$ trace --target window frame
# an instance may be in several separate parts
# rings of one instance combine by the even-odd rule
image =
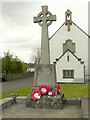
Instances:
[[[74,79],[74,70],[62,70],[63,75],[63,79]]]
[[[67,39],[65,42],[64,44],[63,42],[63,53],[64,53],[69,49],[72,53],[76,53],[76,43],[74,43],[71,39]]]

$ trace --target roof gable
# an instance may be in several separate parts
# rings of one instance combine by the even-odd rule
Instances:
[[[67,49],[65,53],[63,53],[60,57],[56,59],[56,62],[58,62],[68,51],[79,61],[84,64],[84,61],[81,60],[81,58],[79,58],[73,53],[68,49]]]
[[[90,38],[90,36],[77,25],[72,21],[72,25],[73,24],[82,32],[88,37]],[[61,26],[62,27],[58,27],[60,28],[48,39],[50,40],[60,29],[64,26],[66,22],[64,22]]]

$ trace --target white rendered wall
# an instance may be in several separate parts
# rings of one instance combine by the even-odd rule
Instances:
[[[70,51],[69,53],[69,63],[67,60],[67,53],[57,62],[56,67],[56,71],[57,75],[56,73],[57,81],[58,82],[75,82],[73,83],[78,82],[78,83],[81,82],[83,83],[84,81],[84,64],[81,64],[79,60],[79,63],[77,58],[74,58],[76,57],[72,55]],[[63,71],[62,73],[63,70],[74,70],[74,79],[63,79],[63,74],[62,76]]]
[[[89,60],[88,65],[88,71],[89,77],[88,78],[90,81],[90,38],[89,38],[88,42],[89,40],[88,47],[88,62]],[[90,0],[88,3],[88,33],[90,37],[90,2]]]
[[[73,42],[74,43],[76,44],[76,53],[75,53],[77,57],[82,59],[84,61],[85,65],[85,72],[87,73],[85,73],[87,76],[88,72],[88,36],[83,32],[76,26],[73,24],[72,24],[70,28],[70,32],[67,31],[67,26],[65,24],[60,28],[62,29],[59,29],[57,33],[53,35],[55,36],[51,37],[50,42],[50,61],[52,64],[54,60],[55,62],[55,59],[60,57],[63,53],[63,42],[64,44],[67,39],[71,39]]]

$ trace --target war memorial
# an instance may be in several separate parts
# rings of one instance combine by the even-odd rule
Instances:
[[[56,70],[56,62],[53,62],[53,64],[50,64],[50,50],[49,41],[48,30],[48,26],[52,24],[53,21],[56,21],[56,15],[52,15],[52,13],[48,11],[48,6],[44,5],[46,6],[42,6],[42,11],[36,16],[38,17],[34,17],[34,23],[38,23],[41,27],[41,63],[35,65],[34,81],[34,85],[31,92],[27,97],[23,97],[15,95],[12,96],[4,99],[5,100],[0,101],[0,111],[2,108],[2,120],[5,118],[82,118],[88,118],[90,114],[88,111],[88,98],[70,98],[66,98],[64,93],[61,92],[61,88],[62,89],[60,85],[57,85]]]

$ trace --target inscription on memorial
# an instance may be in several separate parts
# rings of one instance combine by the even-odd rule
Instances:
[[[44,67],[43,71],[41,68],[38,72],[37,81],[37,85],[41,85],[41,83],[48,85],[51,85],[51,78],[52,78],[51,74],[51,70],[47,68],[45,69]]]
[[[55,83],[56,80],[55,75],[55,66],[51,64],[47,65],[49,64],[44,65],[46,64],[42,65],[44,64],[40,64],[35,66],[36,70],[35,72],[35,76],[33,77],[35,77],[34,81],[35,79],[34,84],[35,82],[34,86],[36,86],[36,87],[42,84],[49,85],[53,87],[55,87],[56,83],[55,85],[56,81]]]

